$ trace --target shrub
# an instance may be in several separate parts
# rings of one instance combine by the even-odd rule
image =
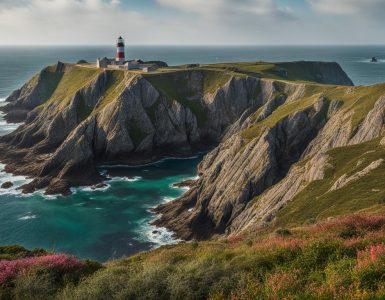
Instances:
[[[359,282],[361,287],[373,289],[378,288],[379,284],[382,284],[385,278],[385,247],[384,243],[379,245],[372,245],[363,250],[357,252],[357,263],[355,271],[355,276]]]
[[[326,240],[319,240],[311,243],[303,248],[301,255],[298,259],[296,263],[297,266],[303,269],[312,270],[324,268],[329,262],[338,258],[341,254],[341,247],[340,243],[336,241]]]
[[[328,264],[326,268],[325,267],[326,282],[329,287],[334,287],[339,288],[342,286],[349,286],[353,283],[352,272],[356,264],[356,260],[352,258],[344,258],[342,259]]]
[[[77,269],[84,267],[84,263],[77,259],[73,257],[62,254],[53,254],[50,255],[12,260],[0,260],[0,285],[4,284],[9,281],[16,277],[27,273],[33,270],[44,268],[49,269],[56,269],[62,271]]]
[[[385,258],[385,246],[384,244],[380,244],[378,245],[372,245],[361,251],[357,251],[357,266],[358,268],[362,268],[374,263],[378,262],[380,258]]]
[[[290,236],[292,234],[290,230],[286,228],[278,228],[277,230],[276,228],[275,234],[278,236]]]

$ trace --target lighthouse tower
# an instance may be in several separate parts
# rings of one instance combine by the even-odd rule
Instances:
[[[117,43],[116,45],[117,49],[116,56],[116,63],[119,64],[124,64],[125,58],[125,52],[124,48],[125,46],[123,38],[121,36],[117,39]]]

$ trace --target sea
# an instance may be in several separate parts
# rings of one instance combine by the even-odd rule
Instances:
[[[4,172],[4,165],[0,164],[0,185],[8,180],[15,185],[10,189],[0,189],[0,245],[18,244],[30,248],[44,248],[50,251],[62,252],[103,262],[161,246],[179,242],[169,230],[150,225],[151,221],[158,217],[151,212],[152,207],[172,200],[182,195],[187,189],[173,187],[174,183],[197,177],[197,166],[203,157],[200,153],[194,157],[183,159],[167,158],[153,164],[133,167],[124,165],[116,166],[100,166],[100,170],[108,179],[105,187],[94,190],[89,187],[74,188],[72,196],[45,196],[42,190],[28,195],[22,195],[17,188],[32,179],[14,175]],[[171,65],[194,63],[211,63],[249,61],[269,61],[273,62],[306,60],[325,61],[335,61],[339,63],[356,85],[369,85],[385,81],[385,46],[214,46],[128,46],[126,50],[126,57],[147,60],[162,60]],[[16,47],[0,46],[0,105],[4,105],[5,98],[14,90],[20,87],[36,73],[46,66],[54,64],[58,61],[67,62],[77,62],[80,58],[93,63],[97,57],[113,56],[115,51],[114,46],[20,46]],[[7,124],[0,113],[0,135],[4,135],[16,129],[21,124]],[[370,63],[371,57],[376,57],[379,63]]]

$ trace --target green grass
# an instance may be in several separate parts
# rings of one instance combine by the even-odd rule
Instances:
[[[89,116],[92,111],[92,107],[88,106],[85,101],[84,97],[81,96],[80,101],[80,102],[77,107],[77,117],[78,123],[79,123],[87,117]]]
[[[72,99],[75,94],[83,87],[92,82],[102,71],[99,69],[79,67],[72,65],[65,65],[65,70],[60,79],[54,91],[47,101],[43,105],[57,102],[59,104],[59,108],[65,108],[69,103]],[[56,83],[58,75],[57,74],[52,76],[54,78],[46,79],[47,81]],[[47,76],[51,77],[52,75]],[[54,86],[54,84],[51,85]]]
[[[350,120],[352,129],[351,136],[355,133],[358,127],[365,118],[369,111],[373,109],[375,103],[381,96],[385,95],[385,84],[381,84],[370,86],[350,87],[316,84],[307,84],[305,88],[304,96],[296,101],[284,104],[279,107],[266,119],[244,130],[241,135],[245,140],[249,141],[260,136],[260,135],[265,128],[271,127],[284,118],[295,113],[296,112],[304,110],[314,104],[321,95],[331,101],[341,101],[342,106],[340,107],[347,113],[351,112],[352,116]],[[252,117],[255,121],[261,111],[261,109],[255,112]],[[273,97],[284,95],[278,90]],[[285,84],[281,80],[279,84]],[[281,90],[285,89],[281,86]]]
[[[23,247],[16,245],[11,245],[7,246],[0,246],[0,260],[11,260],[29,257],[38,256],[48,254],[48,252],[42,249],[35,249],[31,251],[26,249]]]
[[[365,168],[372,162],[385,157],[385,148],[378,144],[378,140],[373,140],[362,144],[333,149],[327,152],[330,157],[329,163],[332,166],[326,171],[324,179],[315,181],[308,184],[306,188],[290,201],[277,215],[276,226],[291,226],[303,224],[313,220],[319,220],[332,216],[336,216],[367,209],[375,208],[384,203],[385,199],[385,183],[383,179],[383,174],[385,174],[385,164],[381,164],[378,168],[356,181],[352,182],[340,189],[328,192],[332,186],[334,182],[344,174],[351,175]]]
[[[201,103],[199,99],[188,99],[195,96],[199,96],[201,92],[201,86],[194,86],[188,82],[191,78],[191,72],[179,71],[177,72],[172,72],[161,74],[150,74],[144,76],[155,88],[163,94],[170,103],[174,100],[180,103],[184,106],[189,108],[196,117],[199,126],[203,127],[207,119],[207,115],[206,110]]]
[[[109,70],[108,72],[107,70],[107,80],[106,89],[104,93],[103,97],[98,104],[94,112],[95,113],[97,113],[103,110],[107,105],[116,100],[123,91],[126,86],[126,77],[131,78],[135,76],[136,75],[128,74],[123,73],[125,72],[115,70],[113,71]]]
[[[211,70],[204,70],[203,73],[203,94],[213,94],[218,89],[222,87],[230,80],[231,76],[228,74],[224,72]]]
[[[353,111],[353,115],[351,120],[352,128],[353,133],[357,127],[364,119],[369,111],[373,108],[375,103],[381,96],[385,95],[385,84],[376,84],[378,85],[366,86],[361,86],[352,88],[340,87],[336,87],[330,88],[325,91],[325,95],[329,98],[343,101],[345,110]]]
[[[56,72],[55,67],[52,66],[45,69],[41,74],[41,87],[42,87],[40,95],[43,101],[42,100],[43,103],[47,101],[52,95],[57,88],[64,74],[60,72]]]
[[[286,117],[296,112],[303,111],[311,107],[318,99],[320,95],[316,94],[306,98],[302,98],[298,100],[293,102],[287,103],[278,107],[274,112],[265,119],[250,127],[242,131],[241,135],[245,140],[249,141],[260,136],[265,129],[270,128]],[[275,97],[279,97],[283,96],[283,94],[277,93]],[[254,114],[254,118],[258,117]]]

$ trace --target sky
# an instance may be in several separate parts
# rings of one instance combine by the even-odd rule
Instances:
[[[290,45],[385,44],[385,0],[0,0],[0,45],[106,45],[114,42],[117,36],[122,35],[128,44],[137,45]]]

